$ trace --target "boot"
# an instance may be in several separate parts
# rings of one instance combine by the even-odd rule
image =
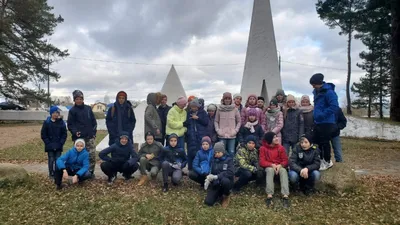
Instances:
[[[141,186],[145,184],[148,180],[149,179],[147,175],[142,175],[138,184],[138,186]]]
[[[165,193],[166,192],[168,192],[168,183],[164,183],[162,191]]]
[[[222,208],[227,208],[229,204],[230,200],[230,196],[229,195],[227,196],[223,195],[222,197],[222,201],[221,204]]]

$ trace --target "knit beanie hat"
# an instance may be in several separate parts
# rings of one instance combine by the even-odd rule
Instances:
[[[81,97],[83,99],[84,99],[84,95],[83,95],[82,91],[78,90],[74,90],[72,94],[73,95],[73,99],[75,102],[76,98]]]
[[[306,100],[310,101],[310,97],[308,95],[304,95],[301,97],[301,101]]]
[[[191,99],[193,100],[189,102],[189,106],[193,106],[200,107],[201,106],[199,102],[199,99],[195,97],[196,98]]]
[[[294,96],[290,94],[288,95],[287,96],[287,102],[292,101],[296,101]]]
[[[224,154],[226,154],[225,146],[223,142],[217,142],[214,147],[214,151],[215,153],[222,152]]]
[[[255,108],[249,108],[248,111],[248,116],[256,116],[257,118],[257,109]]]
[[[211,141],[210,137],[206,136],[204,136],[201,141],[201,143],[207,142],[211,147]]]
[[[182,96],[178,98],[176,102],[177,105],[180,106],[185,106],[187,103],[187,101],[185,97]]]
[[[310,79],[310,84],[313,85],[313,84],[317,85],[321,85],[323,84],[324,76],[324,75],[320,73],[317,73],[313,75]]]
[[[248,142],[252,141],[255,143],[256,143],[256,137],[253,135],[249,135],[248,137],[247,135],[246,142],[246,143],[250,143]]]
[[[256,98],[258,99],[256,100],[261,100],[265,102],[265,101],[264,97],[260,96]]]
[[[235,99],[239,97],[242,98],[241,94],[237,93],[233,95],[233,99]]]
[[[222,100],[228,98],[232,99],[232,94],[229,92],[225,92],[224,94],[223,92],[223,96]]]
[[[171,134],[170,134],[168,138],[168,143],[172,138],[176,138],[178,141],[178,135],[174,133],[173,133]]]
[[[310,145],[314,144],[313,143],[313,136],[310,134],[306,134],[302,136],[302,139],[305,138],[309,141]]]
[[[60,109],[56,106],[52,106],[49,111],[50,115],[50,116],[55,112],[60,113],[59,110]]]
[[[277,99],[274,98],[271,100],[269,105],[272,106],[270,105],[278,106],[278,102]]]
[[[194,96],[189,96],[187,102],[191,103],[190,102],[196,97]]]
[[[257,98],[257,95],[253,94],[250,94],[247,99],[247,101],[252,97],[254,97],[257,101],[258,96]]]
[[[84,148],[85,148],[85,140],[81,138],[80,138],[76,140],[75,139],[74,146],[76,149],[77,143],[82,143]]]
[[[146,132],[145,136],[145,140],[146,140],[148,136],[153,136],[151,137],[155,138],[155,136],[153,132],[149,131],[147,132]]]
[[[268,132],[264,135],[264,139],[268,144],[272,144],[272,142],[274,138],[276,135],[274,132]]]
[[[214,111],[214,113],[217,109],[217,106],[214,104],[210,104],[209,106],[208,104],[207,111]]]
[[[120,135],[120,139],[124,137],[128,139],[129,141],[129,137],[127,133],[128,132],[124,132]]]

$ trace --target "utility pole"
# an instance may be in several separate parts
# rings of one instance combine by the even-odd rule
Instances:
[[[47,82],[47,88],[48,100],[48,104],[49,110],[51,106],[50,91],[50,73],[49,75],[50,71],[50,50],[48,53],[48,68],[47,66],[48,71]]]

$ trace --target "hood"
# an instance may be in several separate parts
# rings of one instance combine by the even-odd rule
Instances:
[[[257,100],[258,96],[255,94],[250,94],[247,99],[245,105],[246,107],[253,106],[257,107]],[[249,102],[250,97],[254,97],[256,100],[254,105],[250,105]]]
[[[332,83],[326,83],[324,82],[322,87],[320,88],[322,89],[329,90],[333,90],[334,91],[335,89],[335,85]]]
[[[156,106],[157,98],[157,97],[156,93],[149,93],[147,97],[147,104],[152,104],[150,105]]]
[[[286,96],[284,90],[282,89],[278,89],[275,96],[280,95],[284,96],[285,97]]]
[[[132,141],[129,136],[129,133],[124,131],[123,130],[120,134],[118,139],[116,139],[116,144],[121,147],[132,146]],[[128,143],[125,145],[121,145],[120,141],[120,137],[123,136],[123,135],[128,137]]]

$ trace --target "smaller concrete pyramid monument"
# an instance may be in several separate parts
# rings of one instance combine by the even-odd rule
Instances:
[[[171,105],[181,96],[187,97],[185,91],[177,73],[174,67],[174,65],[172,65],[170,70],[164,83],[161,90],[161,93],[166,95],[168,98],[167,105]]]
[[[268,105],[269,105],[269,98],[267,88],[265,79],[263,79],[262,88],[261,87],[261,92],[260,96],[263,97],[264,97],[265,101],[265,104]]]

